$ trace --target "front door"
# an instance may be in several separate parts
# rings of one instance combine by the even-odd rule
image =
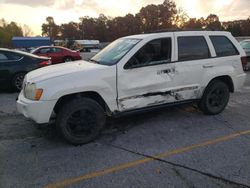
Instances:
[[[153,40],[147,43],[135,53],[130,60],[126,63],[124,67],[119,67],[117,84],[118,92],[118,98],[117,102],[120,111],[125,111],[130,110],[162,104],[169,102],[174,102],[176,97],[172,91],[176,87],[175,78],[177,76],[175,66],[172,59],[174,46],[173,39],[173,34],[169,34],[169,37]]]

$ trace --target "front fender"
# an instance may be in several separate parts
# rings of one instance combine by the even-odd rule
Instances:
[[[111,111],[117,110],[116,95],[116,71],[108,71],[110,72],[95,73],[96,75],[87,74],[83,76],[81,73],[75,74],[65,75],[61,77],[57,77],[47,80],[41,82],[37,84],[37,87],[45,89],[44,90],[41,100],[58,100],[63,96],[77,93],[88,92],[95,92],[99,94],[104,100],[108,106]]]

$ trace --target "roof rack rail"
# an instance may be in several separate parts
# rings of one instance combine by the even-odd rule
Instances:
[[[154,33],[170,32],[174,32],[189,31],[213,31],[215,30],[207,29],[181,29],[177,28],[176,30],[176,28],[170,29],[172,28],[169,29],[155,30],[150,31],[146,32],[145,33],[145,34]]]

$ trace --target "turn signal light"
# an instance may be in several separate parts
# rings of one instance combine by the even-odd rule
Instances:
[[[35,100],[39,101],[42,95],[43,91],[43,89],[36,89],[35,94]]]

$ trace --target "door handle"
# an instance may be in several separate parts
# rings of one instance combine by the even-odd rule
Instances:
[[[165,74],[174,73],[175,72],[175,68],[170,68],[166,69],[157,71],[158,76],[159,75],[161,74]]]
[[[164,74],[167,74],[171,72],[173,70],[169,69],[164,69],[166,70],[162,70],[163,75]]]
[[[213,65],[203,65],[203,68],[213,68],[215,66]]]

